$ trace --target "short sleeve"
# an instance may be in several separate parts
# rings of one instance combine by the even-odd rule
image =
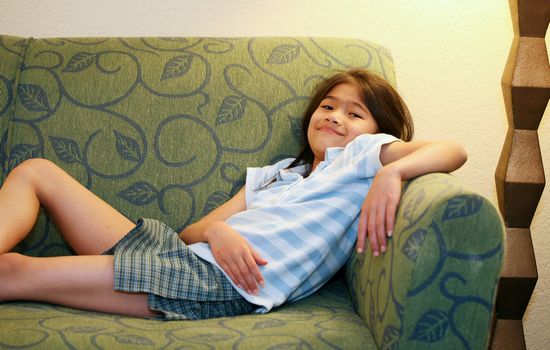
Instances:
[[[246,198],[246,202],[247,208],[252,200],[254,193],[268,182],[274,178],[279,170],[288,167],[294,159],[292,158],[286,158],[272,165],[261,167],[251,167],[247,168],[246,183],[246,190],[245,194]]]
[[[382,166],[380,158],[381,147],[385,144],[402,141],[392,135],[384,134],[366,134],[358,137],[348,145],[343,153],[344,160],[353,166],[354,171],[358,178],[369,178],[374,177],[377,172]]]

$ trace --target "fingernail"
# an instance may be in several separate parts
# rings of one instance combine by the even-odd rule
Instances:
[[[264,282],[263,280],[259,282],[261,287],[265,287],[265,280]]]
[[[392,237],[393,233],[393,231],[388,231],[387,235],[389,236],[387,237]]]
[[[363,251],[363,249],[362,248],[358,248],[357,251],[360,255]]]
[[[386,248],[387,247],[383,246],[381,248],[382,253],[385,253],[386,252]]]
[[[379,256],[379,252],[378,251],[374,251],[373,255],[375,256]]]
[[[254,289],[252,293],[253,294],[255,295],[259,294],[259,290],[258,289]]]
[[[237,284],[237,287],[240,289],[245,289],[239,284]]]

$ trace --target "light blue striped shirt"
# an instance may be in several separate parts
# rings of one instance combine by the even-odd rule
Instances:
[[[399,140],[393,136],[385,134],[370,135],[366,134],[357,137],[345,147],[327,148],[325,158],[307,178],[303,178],[304,166],[286,170],[293,159],[285,159],[273,165],[260,168],[248,168],[246,182],[246,201],[247,209],[234,215],[225,222],[247,239],[254,248],[269,264],[259,267],[266,283],[258,295],[251,295],[239,288],[228,278],[237,290],[250,302],[260,306],[256,312],[266,312],[288,301],[295,301],[314,293],[336,273],[349,258],[357,237],[358,214],[375,175],[381,166],[379,157],[381,145]],[[219,267],[215,260],[207,243],[197,243],[189,246],[200,257]],[[275,182],[266,186],[273,178]]]

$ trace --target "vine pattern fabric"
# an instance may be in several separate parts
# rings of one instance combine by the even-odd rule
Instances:
[[[243,185],[246,166],[262,166],[297,154],[301,114],[315,84],[336,71],[352,66],[368,67],[393,82],[393,68],[389,53],[382,47],[360,40],[339,40],[315,38],[143,38],[47,39],[10,41],[5,37],[0,46],[17,61],[24,53],[25,61],[21,67],[15,91],[15,76],[0,76],[9,95],[0,110],[2,121],[12,125],[1,133],[0,146],[4,175],[26,159],[43,156],[57,163],[83,184],[132,219],[154,217],[178,230],[195,221],[232,196]],[[32,253],[36,242],[48,241],[47,245],[41,244],[37,255],[56,255],[68,251],[53,233],[55,229],[47,218],[42,218],[38,228],[23,248]]]
[[[430,174],[407,182],[397,215],[394,237],[389,240],[389,246],[384,259],[378,259],[370,255],[353,255],[347,265],[347,281],[355,307],[368,325],[380,349],[448,348],[453,349],[485,349],[488,345],[490,326],[504,251],[503,224],[496,208],[485,198],[472,191],[448,174]],[[473,319],[479,321],[478,326],[472,327]]]

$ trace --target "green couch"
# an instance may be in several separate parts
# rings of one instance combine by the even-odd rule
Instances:
[[[395,84],[394,69],[389,51],[379,45],[359,39],[299,38],[71,38],[31,39],[0,35],[0,169],[2,179],[23,160],[36,157],[49,158],[130,218],[151,217],[160,219],[178,230],[195,221],[234,194],[243,184],[246,166],[261,166],[295,154],[298,150],[299,118],[315,83],[339,69],[354,66],[368,67]],[[89,312],[40,303],[16,302],[0,303],[0,348],[32,348],[75,349],[86,348],[173,349],[483,349],[489,345],[495,293],[504,251],[503,225],[495,206],[448,174],[428,174],[405,184],[394,235],[384,257],[353,254],[344,270],[313,296],[265,314],[197,321],[161,322]],[[15,249],[33,256],[72,254],[46,213],[41,214],[31,235]]]

